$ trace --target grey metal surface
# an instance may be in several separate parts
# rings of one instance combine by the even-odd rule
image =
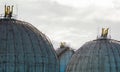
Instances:
[[[78,50],[76,52],[73,56],[70,62],[67,67],[66,72],[120,72],[120,42],[115,40],[109,39],[99,39],[92,41],[88,42],[85,44]]]
[[[13,19],[0,19],[0,72],[59,72],[58,62],[57,60],[57,56],[50,41],[48,41],[48,40],[44,34],[39,31],[33,26],[30,24],[26,22],[21,21]]]
[[[58,58],[64,53],[69,50],[71,49],[68,47],[64,47],[66,48],[58,48],[56,51]]]

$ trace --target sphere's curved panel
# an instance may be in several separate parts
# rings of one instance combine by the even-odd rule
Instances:
[[[85,44],[78,50],[76,52],[73,56],[68,66],[67,65],[67,69],[66,72],[120,72],[120,43],[118,41],[110,39],[99,39],[101,40],[96,40],[89,42],[88,42]]]
[[[58,63],[57,59],[56,54],[51,43],[48,40],[44,34],[39,31],[34,27],[30,24],[26,22],[16,20],[12,19],[1,19],[0,22],[0,72],[57,72],[59,71],[58,67]]]
[[[60,72],[65,72],[67,65],[69,62],[74,52],[71,50],[72,51],[67,51],[61,55],[60,59],[59,57],[60,65]]]
[[[61,49],[61,47],[57,49],[56,52],[59,60],[60,66],[59,65],[60,69],[60,72],[65,72],[67,66],[71,58],[74,53],[74,49],[73,51],[70,47],[62,47]]]

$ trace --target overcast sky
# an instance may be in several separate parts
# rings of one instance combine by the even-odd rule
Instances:
[[[120,1],[118,0],[16,0],[15,2],[15,0],[11,2],[11,0],[7,0],[7,2],[4,1],[6,0],[0,0],[1,4],[0,11],[2,8],[3,4],[10,2],[10,3],[15,5],[18,8],[14,8],[17,10],[16,13],[18,16],[17,18],[21,20],[26,21],[30,23],[36,27],[45,34],[47,35],[53,44],[55,48],[55,49],[59,47],[59,44],[61,41],[68,42],[66,43],[75,49],[77,49],[81,47],[84,43],[91,40],[96,39],[97,35],[100,34],[100,29],[103,27],[108,27],[110,28],[110,32],[109,34],[111,35],[112,39],[120,40]],[[2,15],[2,12],[1,13]]]

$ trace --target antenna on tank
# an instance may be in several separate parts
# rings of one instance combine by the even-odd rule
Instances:
[[[97,29],[97,40],[99,37],[99,26]]]

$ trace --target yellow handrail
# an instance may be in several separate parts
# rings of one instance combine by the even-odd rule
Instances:
[[[13,4],[11,8],[11,6],[6,6],[5,4],[5,16],[3,17],[7,18],[11,18],[13,13]]]

